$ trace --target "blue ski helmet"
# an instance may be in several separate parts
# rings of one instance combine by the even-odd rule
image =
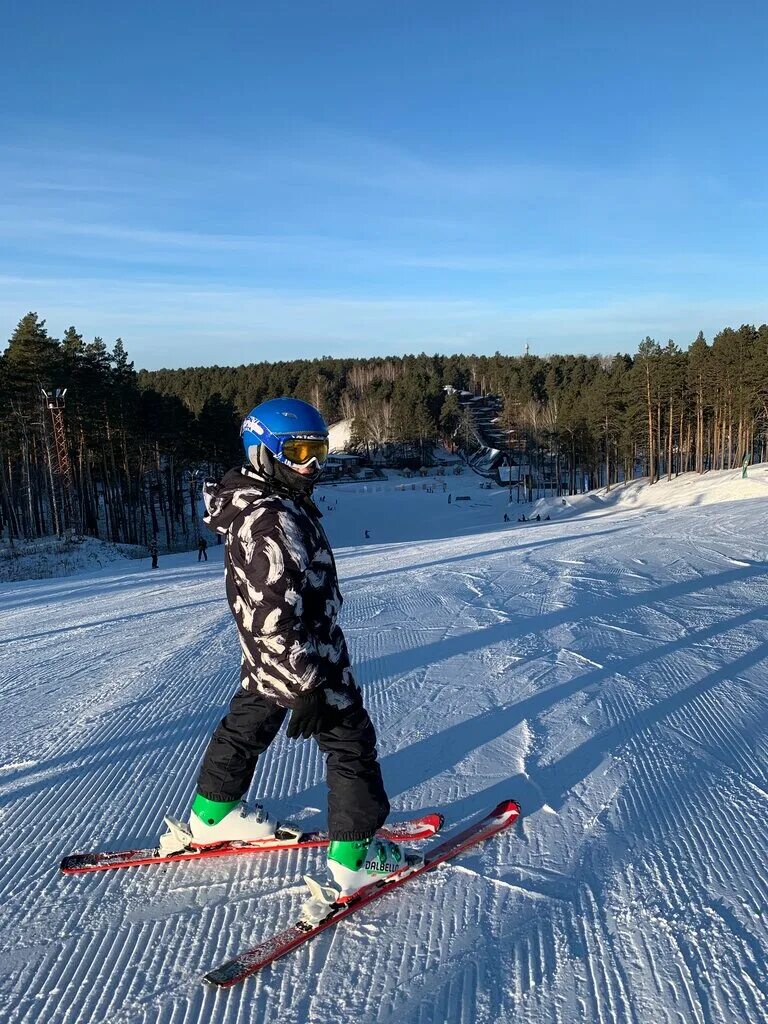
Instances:
[[[320,412],[313,406],[299,399],[284,397],[272,399],[255,407],[244,420],[240,431],[246,456],[250,462],[256,464],[259,446],[264,445],[276,460],[292,468],[309,465],[314,462],[318,470],[328,456],[328,428]]]

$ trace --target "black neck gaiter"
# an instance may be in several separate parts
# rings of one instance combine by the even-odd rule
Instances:
[[[255,470],[266,482],[276,490],[287,494],[293,497],[310,498],[314,487],[320,474],[319,470],[310,476],[304,475],[296,472],[274,458],[271,452],[262,443],[258,450],[258,465]]]

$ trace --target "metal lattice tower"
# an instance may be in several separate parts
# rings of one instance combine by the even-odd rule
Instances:
[[[65,397],[68,389],[57,389],[50,393],[43,390],[43,394],[50,412],[53,426],[54,443],[57,465],[57,472],[61,485],[67,522],[71,528],[77,530],[78,526],[76,512],[77,506],[64,426]]]

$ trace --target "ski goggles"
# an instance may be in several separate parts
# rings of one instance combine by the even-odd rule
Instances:
[[[329,443],[327,435],[307,434],[302,436],[273,433],[265,424],[254,417],[249,417],[242,423],[241,436],[252,435],[265,445],[280,462],[291,467],[302,467],[308,465],[314,461],[319,468],[329,456]]]
[[[315,460],[319,467],[326,461],[329,451],[329,443],[327,438],[300,438],[292,437],[282,441],[277,455],[290,465],[305,466]]]

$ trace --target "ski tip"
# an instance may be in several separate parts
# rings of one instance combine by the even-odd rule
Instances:
[[[432,812],[416,820],[422,827],[430,829],[430,835],[436,835],[442,828],[445,821],[444,814],[437,812]]]
[[[228,989],[242,982],[253,973],[255,969],[252,963],[250,954],[246,953],[235,957],[228,961],[214,968],[201,977],[202,983],[217,989]],[[266,962],[262,966],[266,966]]]
[[[239,967],[230,971],[227,970],[228,965],[224,965],[215,969],[203,976],[202,981],[209,986],[218,989],[225,989],[234,986],[240,979],[240,971]]]
[[[521,809],[519,804],[514,799],[509,799],[500,802],[491,814],[491,817],[509,819],[507,824],[511,824],[521,815]]]
[[[64,857],[61,861],[59,867],[60,872],[64,874],[75,874],[90,870],[97,866],[95,860],[92,855],[84,854],[71,854]]]

